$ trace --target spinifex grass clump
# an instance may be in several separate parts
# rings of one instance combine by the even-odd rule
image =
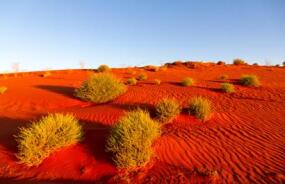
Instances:
[[[260,82],[257,76],[255,75],[242,75],[240,79],[240,84],[245,86],[249,86],[256,87],[260,86]]]
[[[194,80],[192,78],[188,77],[186,78],[181,81],[181,85],[184,86],[192,86],[194,82]]]
[[[4,94],[6,92],[8,88],[4,86],[0,86],[0,94]]]
[[[20,129],[20,133],[16,137],[19,153],[18,151],[17,157],[21,162],[29,166],[38,166],[46,158],[53,152],[60,148],[65,147],[69,145],[74,144],[81,140],[83,133],[82,129],[78,121],[72,115],[56,114],[49,114],[38,121],[33,123],[28,127]]]
[[[172,120],[181,112],[181,108],[179,103],[174,99],[166,98],[164,98],[156,105],[155,110],[156,108],[156,113],[158,117],[158,119],[162,122],[168,122]]]
[[[235,92],[235,89],[233,84],[229,83],[222,83],[221,85],[221,89],[222,91],[227,93],[231,93]]]
[[[126,86],[122,83],[116,78],[112,75],[107,73],[99,73],[101,74],[96,74],[91,76],[89,79],[84,82],[83,83],[80,88],[75,90],[75,96],[76,96],[86,101],[89,101],[97,103],[104,103],[113,100],[122,94],[126,91]]]
[[[197,118],[203,121],[206,121],[209,117],[211,113],[211,104],[209,100],[200,96],[196,97],[195,97],[190,101],[189,105],[189,109],[188,110],[191,115],[193,115]]]
[[[147,75],[145,73],[143,73],[141,74],[136,78],[140,81],[142,81],[147,79]]]
[[[235,60],[234,58],[233,64],[236,65],[245,65],[246,63],[244,60],[237,58]]]
[[[129,85],[136,85],[137,81],[135,78],[130,78],[128,79],[127,79],[126,83]]]
[[[100,65],[97,70],[99,72],[106,72],[110,70],[109,66],[107,65]]]
[[[155,79],[154,82],[156,85],[160,85],[161,84],[161,80],[157,79]]]
[[[143,166],[148,163],[151,158],[153,154],[152,145],[154,141],[160,134],[160,128],[159,124],[150,118],[149,113],[141,109],[137,109],[128,113],[123,117],[115,124],[107,141],[106,150],[113,153],[113,159],[115,163],[118,168],[131,168]]]

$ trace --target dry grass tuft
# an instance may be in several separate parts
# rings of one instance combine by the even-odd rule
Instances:
[[[229,83],[222,83],[221,85],[221,89],[222,91],[227,93],[231,93],[235,92],[235,89],[233,84]]]
[[[181,111],[181,108],[179,103],[174,99],[164,98],[157,104],[155,108],[156,110],[156,114],[161,122],[169,122],[175,118]]]
[[[260,82],[257,76],[255,75],[242,75],[240,79],[240,84],[246,86],[256,87],[260,86]]]
[[[16,136],[16,140],[18,144],[18,149],[17,158],[23,163],[29,166],[36,166],[40,165],[42,161],[46,158],[53,152],[60,148],[65,147],[69,145],[74,144],[81,140],[83,133],[82,129],[78,121],[72,115],[54,114],[50,114],[33,123],[28,127],[20,129],[20,133]]]
[[[140,74],[137,78],[137,80],[142,81],[147,79],[147,75],[144,73]]]
[[[108,65],[100,65],[97,70],[99,72],[105,72],[110,71],[110,69]]]
[[[186,78],[181,81],[181,85],[184,86],[192,86],[194,84],[194,80],[192,78],[188,77]]]
[[[0,86],[0,94],[4,94],[6,92],[8,88],[5,86]]]
[[[149,113],[140,109],[139,109],[129,112],[116,123],[112,129],[111,133],[107,140],[107,144],[106,149],[108,152],[112,152],[113,156],[113,160],[118,168],[131,168],[145,166],[150,160],[153,154],[152,145],[155,139],[159,137],[160,133],[160,128],[159,124],[150,118]]]
[[[207,99],[200,96],[196,97],[194,97],[189,103],[189,108],[188,110],[190,114],[195,116],[197,118],[203,121],[209,120],[208,119],[211,113],[211,102]]]
[[[245,65],[246,63],[244,60],[237,58],[233,60],[233,64],[236,65]]]
[[[137,84],[137,80],[134,78],[131,78],[127,79],[126,83],[129,85],[136,85]]]

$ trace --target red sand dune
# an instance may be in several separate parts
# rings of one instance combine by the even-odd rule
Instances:
[[[142,72],[147,73],[148,79],[128,88],[128,92],[109,104],[98,105],[82,101],[73,97],[73,92],[93,71],[83,70],[51,71],[52,75],[45,78],[40,76],[39,72],[18,74],[17,76],[0,76],[0,86],[8,86],[7,92],[0,96],[0,183],[116,183],[257,183],[285,183],[285,68],[277,67],[243,66],[204,64],[189,68],[182,64],[177,64],[169,67],[166,71],[147,71],[141,68],[134,68],[136,75]],[[176,98],[185,105],[190,97],[203,94],[213,102],[214,112],[211,119],[204,123],[188,115],[183,113],[171,123],[164,126],[162,136],[154,143],[155,157],[147,167],[138,171],[126,174],[116,169],[111,159],[111,155],[105,153],[104,149],[106,138],[112,125],[129,109],[138,106],[148,107],[153,112],[153,106],[162,98],[168,96]],[[30,121],[38,119],[49,112],[71,112],[84,124],[85,138],[80,144],[71,146],[58,151],[45,160],[39,167],[30,168],[18,163],[15,155],[17,148],[13,135],[17,134],[19,127],[27,125]],[[218,78],[223,74],[227,74],[234,83],[243,74],[256,74],[260,79],[263,85],[259,88],[244,87],[236,84],[236,92],[232,94],[221,93],[218,89],[221,82]],[[192,77],[195,81],[195,85],[191,87],[179,87],[179,82],[186,76]],[[112,72],[117,76],[124,79],[135,75],[129,73],[127,69],[113,69]],[[153,80],[158,78],[162,81],[161,85],[155,85]]]

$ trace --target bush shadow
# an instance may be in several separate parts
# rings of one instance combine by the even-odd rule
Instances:
[[[74,95],[74,92],[75,88],[73,87],[62,86],[46,85],[37,85],[34,87],[45,90],[59,94],[63,95],[70,98],[77,99]]]

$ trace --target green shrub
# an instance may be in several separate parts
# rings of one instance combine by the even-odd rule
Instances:
[[[233,84],[229,83],[222,83],[221,85],[221,89],[222,91],[227,93],[231,93],[235,92],[235,89]]]
[[[159,79],[155,79],[154,82],[156,85],[160,85],[161,81]]]
[[[160,128],[159,124],[151,119],[148,112],[138,109],[128,113],[117,122],[114,126],[111,131],[111,133],[107,140],[106,151],[113,153],[113,159],[115,163],[118,168],[131,168],[139,166],[144,166],[151,158],[153,154],[152,145],[154,141],[160,134]]]
[[[140,81],[145,80],[147,79],[147,75],[145,73],[143,73],[141,74],[136,78]]]
[[[209,117],[211,113],[211,104],[209,100],[205,98],[198,96],[199,97],[195,97],[190,101],[189,106],[189,114],[193,115],[197,118],[203,121],[207,120]]]
[[[99,72],[106,72],[110,70],[109,66],[107,65],[100,65],[97,70]]]
[[[260,82],[257,76],[255,75],[242,75],[240,79],[240,84],[245,86],[249,86],[258,87],[260,84]]]
[[[233,64],[236,65],[244,65],[247,63],[243,60],[238,58],[236,59],[234,59]]]
[[[127,80],[127,84],[130,85],[136,85],[137,81],[135,78],[130,78],[128,79]]]
[[[113,100],[122,94],[126,92],[126,86],[117,79],[112,75],[107,73],[99,73],[101,74],[96,74],[92,75],[89,79],[84,82],[83,83],[80,88],[75,90],[75,96],[76,96],[84,100],[93,102],[98,103],[104,103]]]
[[[4,94],[6,92],[8,88],[4,86],[0,86],[0,94]]]
[[[23,163],[29,166],[38,166],[46,158],[53,152],[60,148],[65,147],[69,145],[74,144],[81,140],[83,134],[82,129],[78,121],[72,115],[54,114],[50,114],[33,123],[28,127],[24,128],[20,128],[20,133],[16,136],[16,140],[18,144],[18,149],[17,158]]]
[[[172,120],[181,112],[181,108],[179,103],[174,99],[163,98],[156,106],[155,109],[156,109],[156,113],[160,121],[164,122],[168,122]]]
[[[194,80],[192,78],[188,77],[186,78],[181,81],[181,85],[184,86],[192,86],[194,82]]]
[[[228,79],[228,75],[225,74],[220,76],[220,80],[227,80]]]

